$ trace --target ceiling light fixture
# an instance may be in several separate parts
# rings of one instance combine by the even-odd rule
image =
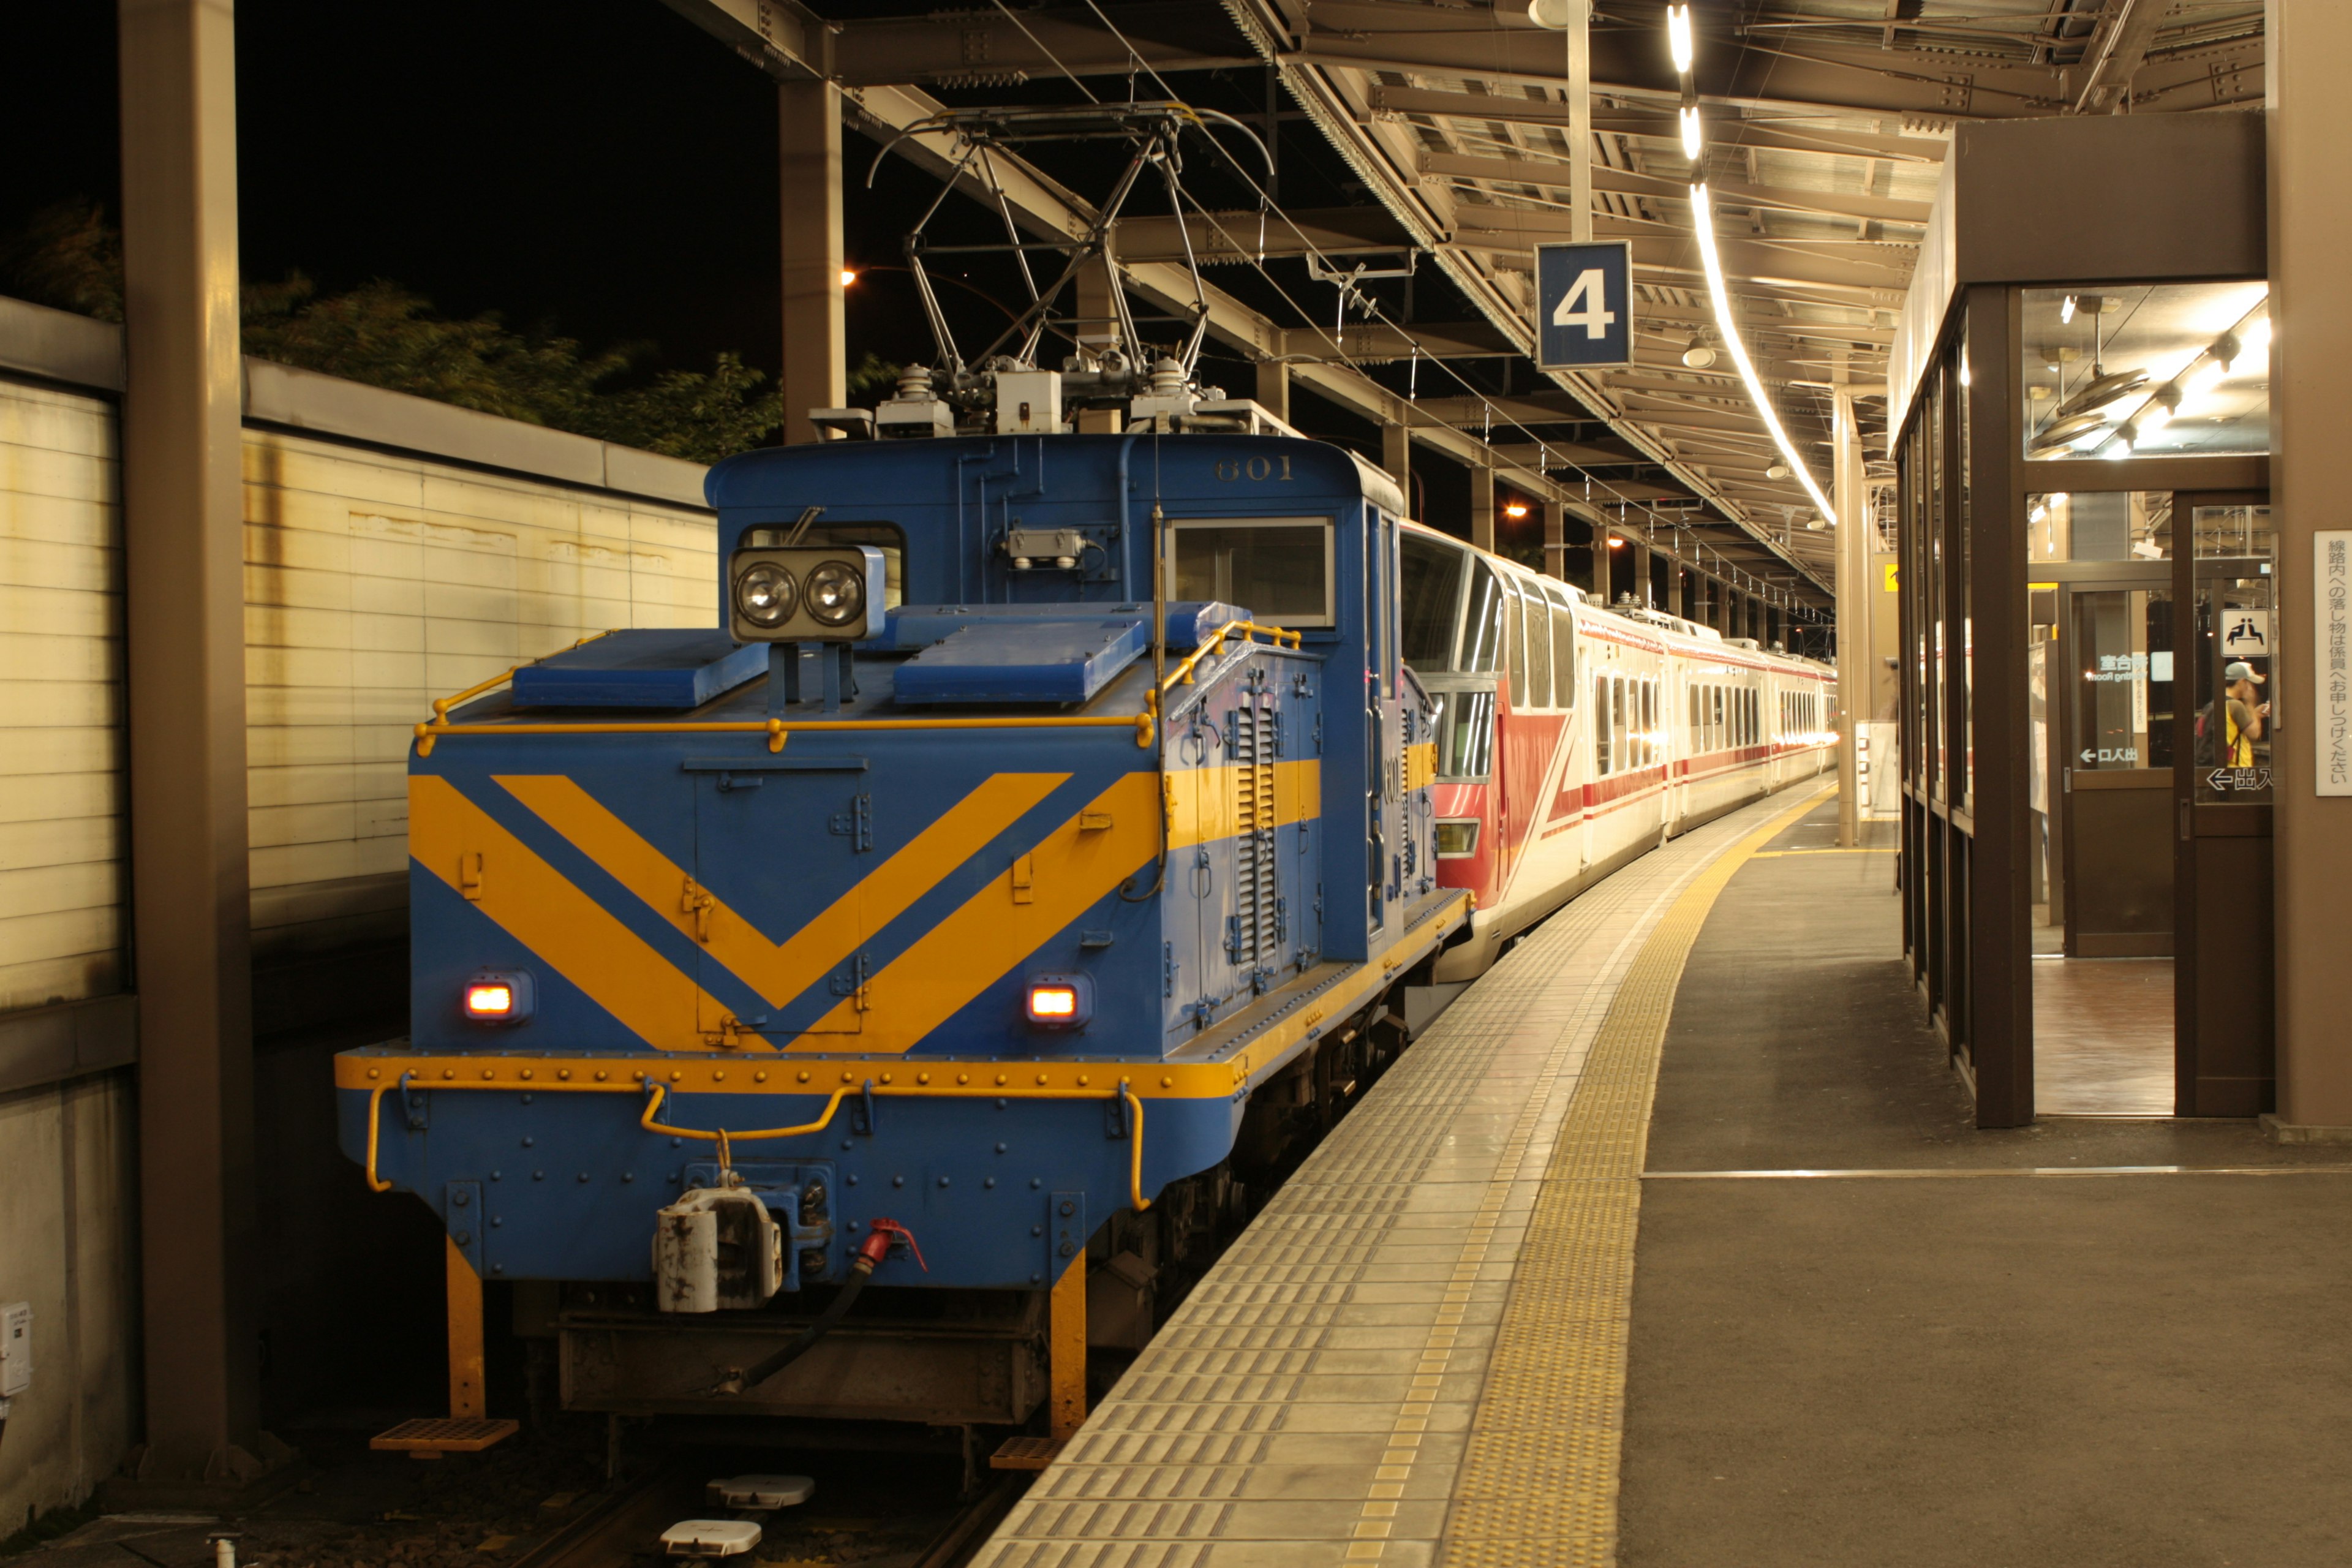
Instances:
[[[2064,297],[2062,302],[2059,318],[2061,324],[2070,324],[2075,313],[2077,306],[2076,297],[2069,295]]]
[[[1810,473],[1772,405],[1738,330],[1715,232],[1711,200],[1707,186],[1703,182],[1691,186],[1696,231],[1720,338],[1728,351],[1758,413],[1782,456],[1824,518],[1835,517],[1835,510],[1828,496]]]
[[[1694,60],[1694,37],[1690,6],[1686,3],[1668,5],[1666,16],[1670,48],[1675,67],[1678,73],[1689,73]]]
[[[1701,333],[1693,332],[1681,357],[1683,364],[1691,369],[1706,369],[1713,365],[1717,357],[1715,350],[1706,343]]]
[[[1686,157],[1695,160],[1699,156],[1703,147],[1703,131],[1698,109],[1694,106],[1685,106],[1678,110],[1682,146]]]

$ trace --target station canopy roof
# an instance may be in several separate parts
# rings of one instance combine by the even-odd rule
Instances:
[[[1693,226],[1692,182],[1707,183],[1735,321],[1790,438],[1827,489],[1833,384],[1883,387],[1889,346],[1955,126],[1965,121],[2073,113],[2181,112],[2259,105],[2263,89],[2262,0],[1696,0],[1695,75],[1705,136],[1697,160],[1685,155],[1661,0],[1599,0],[1591,31],[1593,237],[1632,241],[1635,362],[1627,369],[1543,374],[1530,362],[1533,245],[1572,236],[1567,40],[1532,22],[1523,0],[1090,0],[922,14],[833,0],[817,16],[787,0],[666,0],[780,78],[822,74],[842,84],[872,131],[911,122],[927,104],[1171,96],[1225,110],[1280,145],[1279,176],[1204,182],[1192,212],[1122,220],[1118,249],[1143,292],[1191,247],[1219,271],[1212,335],[1250,358],[1287,358],[1298,384],[1366,416],[1405,418],[1424,447],[1496,468],[1507,484],[1627,531],[1792,605],[1827,605],[1836,538],[1780,458],[1719,337]],[[1358,285],[1375,312],[1336,310],[1336,275],[1398,269],[1407,256],[1460,319],[1401,311],[1393,286]],[[1035,168],[1038,189],[1013,201],[1024,226],[1067,230],[1077,187]],[[1891,478],[1882,420],[1864,422],[1872,478]],[[1319,142],[1318,178],[1297,169],[1302,142]]]

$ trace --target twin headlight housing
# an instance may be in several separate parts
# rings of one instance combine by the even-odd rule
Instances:
[[[780,641],[833,642],[856,641],[879,636],[884,628],[886,571],[882,552],[869,545],[753,548],[737,551],[730,560],[729,598],[731,634],[739,642]]]

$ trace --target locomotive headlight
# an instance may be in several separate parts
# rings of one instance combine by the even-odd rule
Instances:
[[[531,975],[526,972],[484,972],[467,981],[461,994],[461,1010],[468,1020],[488,1025],[516,1025],[530,1019],[534,1008],[535,990]]]
[[[736,607],[743,618],[761,627],[774,627],[789,617],[800,593],[792,573],[772,563],[758,563],[742,572],[735,583]]]
[[[810,573],[807,584],[808,613],[823,625],[835,627],[848,625],[863,616],[866,606],[866,591],[862,574],[853,565],[843,562],[825,562]]]
[[[730,556],[722,583],[729,628],[737,642],[844,644],[881,637],[886,626],[884,609],[888,602],[888,574],[883,552],[875,546],[821,542],[805,545],[759,543],[740,548]],[[755,537],[764,531],[747,531]]]

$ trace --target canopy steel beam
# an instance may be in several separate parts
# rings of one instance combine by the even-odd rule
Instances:
[[[1707,141],[1714,146],[1753,146],[1801,153],[1937,163],[1944,161],[1945,141],[1836,128],[1798,127],[1718,116],[1706,123]],[[1381,86],[1369,89],[1369,107],[1375,111],[1496,123],[1566,126],[1570,120],[1570,105],[1559,99],[1468,93]],[[1593,128],[1598,132],[1645,137],[1680,145],[1680,126],[1674,112],[1596,112]],[[1858,112],[1851,107],[1823,112]],[[1612,90],[1595,84],[1596,93]]]
[[[1919,226],[1927,223],[1932,204],[1856,194],[1712,181],[1709,187],[1718,205],[1758,206],[1824,216],[1851,217]],[[1570,189],[1570,166],[1566,162],[1430,153],[1422,155],[1424,174],[1534,186],[1564,191]],[[1595,190],[1675,198],[1687,196],[1688,180],[1612,167],[1596,167],[1592,173]]]

